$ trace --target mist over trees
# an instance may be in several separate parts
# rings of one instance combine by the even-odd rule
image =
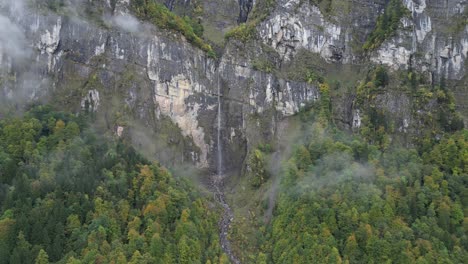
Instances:
[[[165,168],[156,163],[149,162],[124,143],[107,139],[97,135],[89,128],[85,117],[78,118],[69,114],[53,111],[48,107],[41,106],[33,109],[21,118],[9,118],[0,121],[0,263],[194,263],[218,263],[222,256],[218,240],[217,223],[218,213],[211,203],[197,192],[187,180],[174,178]]]
[[[243,244],[250,253],[243,255],[246,263],[463,263],[468,257],[467,219],[465,215],[468,203],[468,130],[462,130],[447,134],[440,139],[424,140],[424,144],[412,148],[368,142],[359,135],[354,135],[338,130],[328,119],[324,119],[320,105],[299,113],[300,121],[299,136],[289,140],[293,151],[284,158],[280,175],[281,181],[271,223],[266,225],[262,220],[252,222],[258,230],[255,237],[244,238]],[[256,171],[261,172],[265,168],[258,168],[258,162],[251,162],[257,165]],[[258,153],[251,156],[254,161]]]

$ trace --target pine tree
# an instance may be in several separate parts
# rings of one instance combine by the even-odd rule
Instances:
[[[33,262],[33,257],[31,253],[31,246],[27,240],[26,242],[25,236],[24,238],[23,232],[20,231],[20,232],[17,239],[17,244],[10,257],[10,263],[13,264],[18,264],[29,263]]]
[[[308,166],[312,164],[311,156],[309,152],[306,147],[301,145],[297,150],[296,152],[295,159],[296,157],[296,162],[298,169],[302,170],[306,170],[308,167]]]
[[[42,249],[39,252],[37,258],[36,256],[35,264],[48,264],[49,262],[47,253]]]

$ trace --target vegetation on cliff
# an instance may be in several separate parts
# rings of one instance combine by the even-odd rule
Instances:
[[[372,33],[368,37],[366,41],[363,46],[364,51],[368,51],[373,50],[377,48],[387,39],[392,36],[399,27],[401,18],[405,16],[409,12],[400,0],[391,0],[385,9],[383,14],[378,17],[376,25]]]
[[[195,19],[186,16],[183,18],[170,11],[166,6],[157,3],[153,1],[133,0],[132,2],[132,6],[135,12],[141,19],[149,21],[154,24],[163,29],[173,30],[179,32],[192,44],[206,52],[211,57],[216,57],[215,53],[211,46],[202,39],[203,33],[203,27],[200,22]]]
[[[237,217],[231,235],[234,241],[236,251],[245,263],[459,263],[468,257],[467,215],[468,201],[467,193],[468,179],[468,131],[463,129],[463,123],[459,114],[455,111],[453,95],[443,85],[431,87],[423,77],[411,71],[396,73],[387,71],[386,67],[378,66],[368,72],[364,80],[358,82],[356,89],[355,108],[361,110],[362,123],[354,134],[342,131],[333,122],[333,91],[326,77],[311,73],[310,82],[319,86],[321,97],[319,101],[305,108],[295,117],[290,120],[286,133],[293,135],[281,138],[290,150],[281,149],[273,141],[273,149],[266,151],[256,148],[251,154],[247,164],[256,170],[245,175],[245,182],[232,197],[233,201],[241,200],[240,196],[251,196],[248,208],[241,207],[236,211]],[[411,139],[412,145],[398,141],[398,132],[388,113],[380,110],[378,97],[389,93],[390,89],[396,89],[409,98],[415,120],[421,120],[419,138]],[[268,167],[281,161],[272,153],[291,153],[283,155],[281,166]],[[273,204],[270,192],[277,192],[277,197]],[[281,180],[279,187],[274,187],[275,177]],[[264,174],[270,178],[257,177]]]
[[[401,128],[397,127],[391,117],[392,114],[378,105],[383,102],[382,95],[397,91],[407,96],[411,107],[411,117],[419,122],[420,136],[411,140],[420,143],[437,134],[442,134],[445,132],[453,132],[462,129],[464,125],[461,115],[455,110],[455,100],[452,92],[442,85],[436,85],[432,86],[423,76],[412,71],[395,73],[390,77],[385,67],[381,66],[377,66],[374,70],[369,71],[365,79],[360,82],[356,90],[356,101],[355,108],[361,110],[362,126],[360,130],[361,135],[368,141],[379,146],[384,149],[390,145],[389,136],[401,131]]]
[[[238,26],[233,28],[226,33],[225,35],[225,39],[236,39],[243,42],[246,42],[254,38],[256,34],[256,24],[251,22],[246,22],[248,23],[243,23]]]
[[[273,0],[261,0],[256,2],[247,22],[239,25],[235,27],[228,31],[225,35],[225,39],[236,39],[241,41],[246,42],[256,37],[257,31],[256,27],[263,21],[266,19],[276,6],[276,2]]]
[[[228,106],[213,109],[227,109],[222,127],[218,126],[218,136],[232,142],[252,145],[224,152],[246,155],[244,175],[230,178],[237,189],[231,192],[227,187],[226,198],[237,211],[229,237],[238,256],[247,263],[464,263],[468,257],[468,132],[455,108],[455,97],[442,81],[437,85],[433,74],[430,81],[412,70],[391,72],[383,65],[350,65],[363,68],[351,78],[344,72],[348,66],[340,64],[335,73],[329,71],[332,65],[298,52],[299,62],[284,69],[275,68],[274,60],[260,54],[251,62],[254,69],[281,77],[268,93],[275,93],[271,105],[291,109],[288,100],[275,100],[287,92],[296,97],[292,80],[308,83],[310,90],[317,89],[320,94],[310,104],[297,100],[303,109],[282,128],[281,117],[274,108],[261,111],[250,104],[232,105],[251,97],[232,98],[217,96]],[[220,216],[211,200],[200,193],[186,180],[174,177],[157,162],[150,162],[121,140],[113,140],[99,136],[89,127],[87,119],[97,115],[85,99],[85,114],[80,116],[55,111],[45,106],[33,108],[21,118],[0,116],[0,263],[229,263],[227,256],[221,252],[219,233],[225,241],[231,221],[231,214],[220,183],[216,194],[227,212],[218,229]],[[100,109],[116,108],[111,111],[100,111],[111,129],[115,125],[132,126],[131,121],[144,108],[155,114],[155,108],[143,101],[130,105],[124,97],[151,99],[154,94],[153,81],[140,85],[139,78],[146,79],[148,74],[139,64],[124,72],[110,71],[113,75],[121,74],[119,84],[103,86],[110,72],[93,66],[84,85],[70,86],[68,70],[63,72],[59,82],[67,84],[66,95],[56,93],[54,99],[77,98],[76,103],[89,90],[109,91],[103,94]],[[214,56],[212,48],[202,40],[203,29],[199,22],[188,17],[181,18],[153,1],[135,0],[131,2],[137,15],[161,28],[180,32],[192,43]],[[366,52],[376,49],[397,30],[406,10],[400,1],[388,0],[389,4],[378,20],[374,31],[364,45]],[[231,30],[226,36],[246,42],[255,37],[257,23],[266,18],[276,1],[258,1],[249,21]],[[180,152],[189,152],[182,140],[181,129],[168,117],[161,116],[156,123],[162,128],[152,130],[172,145],[180,146]],[[229,85],[222,89],[226,94],[230,88],[249,92],[252,83],[270,76],[246,74],[232,76],[228,69]],[[213,121],[212,94],[206,97],[199,113]],[[333,9],[332,0],[310,0],[331,13]],[[145,141],[172,161],[167,149],[151,140]],[[60,9],[63,1],[48,1],[50,10]],[[242,128],[231,130],[235,117],[242,119]],[[249,77],[249,86],[236,85],[236,80],[242,80]],[[342,131],[335,123],[340,122],[353,131]],[[159,72],[171,79],[178,71]],[[459,30],[467,24],[459,20],[453,30]],[[259,136],[249,136],[247,129],[260,131]],[[359,125],[349,118],[358,112]],[[282,77],[287,80],[287,91],[282,89]],[[133,87],[146,91],[141,94],[134,93]],[[404,115],[399,112],[399,103],[404,104]],[[277,135],[282,142],[268,142]],[[106,61],[102,65],[115,65],[113,60]],[[114,103],[104,102],[112,95]],[[210,75],[201,76],[202,84]],[[333,101],[341,95],[345,100]],[[193,67],[196,72],[204,67]],[[204,140],[211,137],[208,131]]]

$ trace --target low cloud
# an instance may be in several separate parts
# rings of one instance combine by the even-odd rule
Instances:
[[[13,59],[23,59],[29,56],[30,50],[28,43],[23,31],[21,30],[19,26],[14,23],[7,17],[0,15],[0,52],[9,57]]]
[[[24,10],[25,3],[24,0],[1,0],[0,3],[0,8],[4,9],[8,9],[11,11],[9,12],[21,14]]]
[[[39,70],[36,63],[33,58],[33,53],[32,40],[26,35],[25,30],[19,22],[29,14],[26,10],[25,1],[19,0],[0,0],[0,106],[0,112],[15,109],[15,113],[20,114],[22,106],[45,91],[40,88],[47,83],[47,79],[38,77]]]
[[[138,32],[141,28],[142,26],[138,19],[131,15],[127,14],[122,14],[124,15],[119,15],[112,17],[112,24],[124,31],[132,33]]]

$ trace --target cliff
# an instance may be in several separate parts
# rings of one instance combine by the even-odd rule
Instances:
[[[218,95],[221,100],[221,133],[226,171],[239,171],[251,146],[268,142],[274,138],[279,120],[320,99],[318,82],[295,76],[302,68],[315,69],[323,76],[334,76],[349,89],[341,93],[339,89],[332,95],[333,115],[339,125],[351,130],[358,130],[367,108],[356,103],[356,86],[375,65],[385,65],[392,76],[410,70],[419,73],[431,87],[444,82],[455,94],[458,109],[466,112],[467,99],[466,64],[468,49],[468,30],[464,0],[402,0],[406,11],[399,21],[397,30],[374,49],[366,50],[362,48],[376,27],[378,17],[384,14],[388,1],[302,1],[298,0],[258,1],[215,0],[205,1],[160,1],[176,13],[198,18],[205,27],[204,36],[218,51],[218,57],[214,58],[192,44],[178,32],[164,30],[135,17],[129,0],[88,2],[56,9],[31,2],[6,1],[1,4],[1,21],[3,25],[0,50],[2,108],[20,109],[22,105],[36,101],[45,101],[76,113],[89,112],[93,117],[97,127],[133,142],[139,149],[169,165],[188,161],[206,169],[216,167],[214,155],[217,145]],[[411,96],[390,87],[376,97],[378,107],[384,110],[400,134],[418,134],[423,127],[414,114],[415,105]],[[253,36],[247,39],[223,38],[239,21],[254,28]],[[269,9],[263,9],[267,1]]]

